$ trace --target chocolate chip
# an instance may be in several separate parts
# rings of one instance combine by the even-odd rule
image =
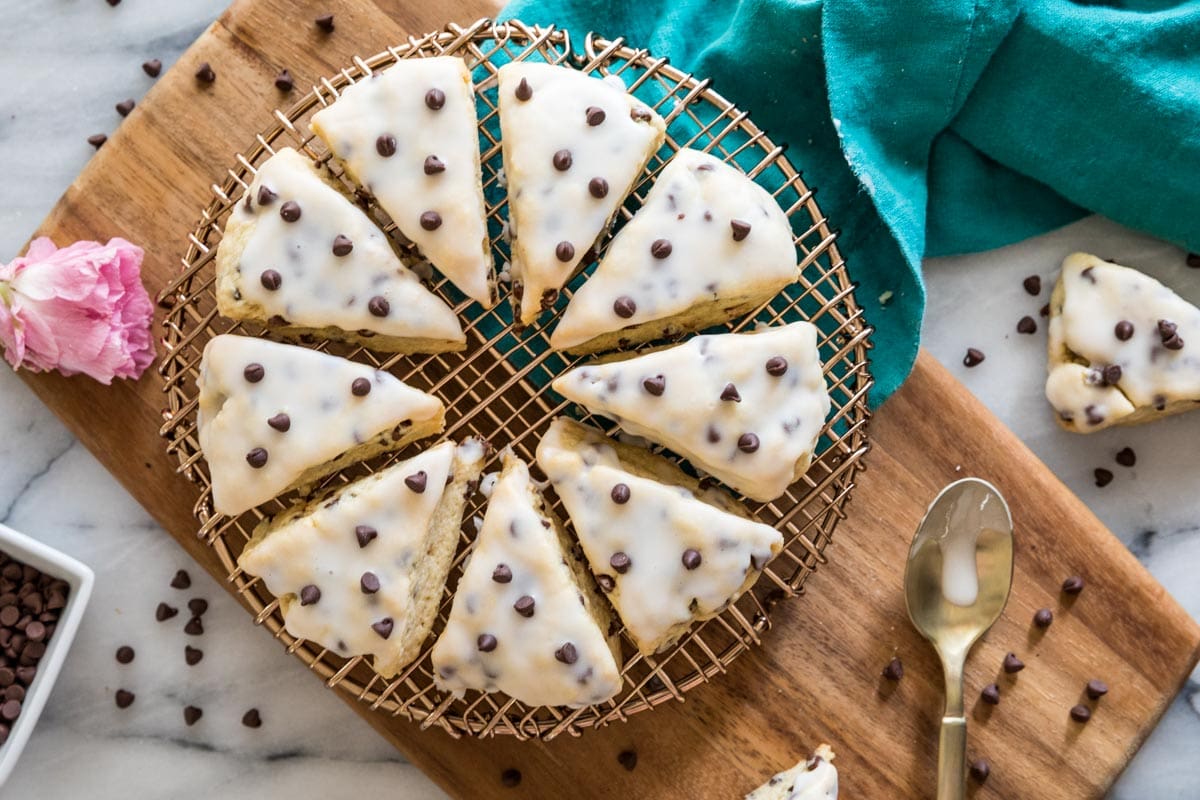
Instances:
[[[560,662],[569,665],[574,664],[578,658],[578,653],[574,644],[569,641],[557,649],[554,654],[555,658]]]
[[[433,231],[438,229],[442,224],[442,218],[438,212],[430,210],[422,213],[419,219],[420,226],[427,231]]]
[[[1049,304],[1044,304],[1039,310],[1039,315],[1042,317],[1048,317],[1050,313],[1050,308]]]
[[[335,27],[333,14],[324,14],[316,17],[314,20],[315,25],[325,33],[330,33],[334,31]]]
[[[894,656],[882,671],[882,675],[889,680],[894,681],[898,681],[902,679],[904,674],[904,670],[900,658]]]
[[[260,280],[262,286],[269,291],[275,291],[280,288],[282,281],[282,276],[277,270],[269,269],[262,272]]]
[[[651,255],[657,259],[664,259],[670,256],[673,248],[670,242],[665,239],[657,239],[652,244],[650,248]]]
[[[1133,324],[1127,320],[1121,320],[1114,326],[1114,333],[1117,339],[1121,341],[1128,341],[1133,335],[1135,329]]]
[[[1108,485],[1113,480],[1114,476],[1112,472],[1105,468],[1096,468],[1094,471],[1095,485],[1098,487],[1103,487]]]
[[[512,570],[505,564],[498,564],[495,568],[492,574],[492,580],[497,583],[504,584],[510,583],[512,579]]]
[[[700,552],[693,548],[688,548],[683,553],[681,559],[682,563],[687,570],[695,570],[702,564],[702,557]]]
[[[251,708],[243,714],[242,721],[243,726],[255,729],[261,727],[262,721],[260,713],[257,708]]]
[[[360,587],[363,594],[373,594],[379,592],[381,585],[378,577],[374,572],[367,571],[362,574],[360,578]]]
[[[423,169],[426,175],[432,175],[444,172],[446,168],[444,163],[435,155],[430,155],[425,158]]]
[[[973,780],[980,784],[985,783],[990,775],[990,765],[985,759],[977,759],[971,762],[969,769],[970,774]]]
[[[98,133],[87,137],[87,142],[98,150],[106,142],[108,137],[102,133]]]
[[[1085,407],[1085,416],[1088,423],[1093,426],[1100,425],[1105,421],[1105,417],[1099,413],[1094,405],[1089,405]]]
[[[619,504],[625,504],[630,500],[631,494],[629,486],[623,483],[616,483],[609,494],[613,502]]]
[[[1070,715],[1071,719],[1078,723],[1087,723],[1091,718],[1092,712],[1086,705],[1078,704],[1070,709]]]
[[[607,180],[601,177],[595,177],[590,180],[588,185],[589,193],[595,198],[599,199],[604,198],[608,194],[609,188]]]
[[[610,576],[606,574],[599,574],[596,578],[598,586],[603,592],[608,593],[612,591],[615,587],[615,580]]]
[[[216,77],[215,71],[208,62],[202,62],[195,73],[195,77],[200,81],[206,83],[211,83],[215,81]]]
[[[1040,276],[1036,275],[1027,276],[1023,281],[1023,286],[1026,292],[1032,296],[1036,296],[1041,293],[1042,284]]]
[[[620,765],[628,771],[632,771],[636,768],[638,761],[638,756],[636,752],[632,750],[624,750],[617,755],[617,760]]]
[[[393,618],[386,617],[372,624],[372,630],[385,640],[389,638],[393,631],[394,625]]]
[[[983,701],[991,705],[998,705],[1000,701],[1000,691],[998,685],[994,683],[985,687],[980,694]]]
[[[1053,612],[1047,608],[1041,608],[1035,614],[1033,620],[1036,626],[1043,629],[1047,628],[1053,623]]]
[[[204,633],[202,621],[199,617],[192,617],[186,624],[184,628],[185,635],[198,636]]]
[[[523,595],[515,602],[513,606],[517,613],[523,617],[528,618],[534,616],[535,610],[535,603],[534,598],[528,595]]]
[[[652,396],[663,396],[665,389],[665,378],[662,374],[644,379],[642,383],[644,390]]]
[[[290,416],[285,413],[280,413],[273,416],[267,420],[267,424],[272,428],[280,432],[287,432],[290,428]]]
[[[308,584],[301,588],[299,594],[301,606],[311,605],[317,603],[321,597],[321,591],[315,584]]]
[[[741,398],[736,386],[732,383],[727,383],[720,395],[720,399],[723,401],[741,402]]]
[[[162,622],[174,617],[178,614],[178,609],[169,605],[164,602],[160,602],[157,606],[155,612],[155,618],[157,622]],[[12,622],[5,622],[6,613],[10,607],[16,613],[16,608],[11,606],[0,610],[0,624],[11,625],[15,623],[16,618],[13,618]]]
[[[615,571],[619,574],[623,574],[627,573],[631,565],[631,558],[625,553],[619,550],[610,557],[610,564]]]
[[[135,701],[135,694],[125,689],[118,689],[115,694],[115,702],[117,707],[121,709],[127,708]]]
[[[277,89],[283,92],[291,92],[294,87],[294,81],[287,68],[281,70],[275,78],[274,84]]]
[[[115,656],[118,663],[123,664],[129,664],[134,660],[135,652],[132,647],[125,645],[118,648]]]
[[[394,155],[397,150],[397,140],[392,134],[380,134],[376,141],[376,148],[377,152],[381,157],[388,158]]]
[[[184,721],[187,726],[191,726],[200,720],[203,715],[202,709],[192,705],[188,705],[183,710]]]
[[[131,113],[135,106],[135,101],[132,99],[126,99],[116,104],[115,107],[116,111],[123,117],[127,116]]]
[[[730,224],[732,233],[733,240],[737,242],[743,241],[749,234],[751,230],[751,223],[738,219],[733,219]]]
[[[246,454],[246,461],[252,468],[259,469],[265,466],[268,460],[268,452],[263,447],[255,447]]]
[[[364,377],[359,377],[354,380],[351,385],[351,391],[353,396],[360,397],[364,397],[370,394],[372,387],[371,381]]]
[[[1014,674],[1024,669],[1025,665],[1014,653],[1010,652],[1005,657],[1003,661],[1003,669],[1005,673]]]
[[[359,547],[364,548],[379,535],[376,529],[367,525],[359,525],[355,527],[355,534]]]
[[[150,77],[155,78],[160,75],[162,67],[162,62],[158,59],[150,59],[142,64],[142,68],[146,75]]]
[[[975,348],[968,348],[964,357],[963,362],[964,366],[971,368],[976,366],[985,360],[985,355],[979,350]]]
[[[498,644],[496,637],[489,633],[482,633],[477,638],[477,649],[482,652],[491,652],[495,650]]]
[[[280,215],[284,221],[291,223],[300,219],[301,215],[301,209],[298,203],[294,201],[287,201],[280,207]]]
[[[203,656],[203,651],[197,648],[192,647],[189,645],[185,645],[185,663],[189,666],[194,666],[202,660]]]
[[[422,470],[406,477],[404,481],[407,487],[412,491],[419,494],[425,491],[427,484],[427,473]]]
[[[626,295],[622,295],[615,300],[613,305],[614,311],[618,317],[626,319],[631,318],[636,311],[636,304],[632,298]]]
[[[606,115],[603,109],[593,106],[589,106],[586,110],[586,120],[588,125],[593,127],[598,126],[605,121]]]
[[[753,433],[744,433],[739,438],[737,443],[739,450],[745,453],[754,453],[759,449],[760,443],[758,436]]]
[[[432,110],[439,110],[444,107],[446,97],[444,92],[437,88],[431,88],[426,93],[424,99],[425,105]]]
[[[1120,382],[1123,372],[1121,367],[1116,364],[1110,364],[1103,368],[1102,372],[1104,381],[1108,386],[1115,386]]]
[[[374,296],[368,302],[368,310],[373,316],[380,317],[387,317],[390,311],[390,304],[387,299],[381,296]]]
[[[639,106],[630,110],[630,118],[636,122],[645,122],[650,120],[652,116],[650,110],[645,107]],[[703,169],[703,164],[700,168]]]
[[[175,574],[170,583],[170,587],[177,589],[185,589],[190,588],[191,584],[190,574],[185,569],[179,569]]]
[[[1177,325],[1171,321],[1165,320],[1158,320],[1157,327],[1163,345],[1166,349],[1173,350],[1179,350],[1183,348],[1184,342],[1177,332]]]
[[[528,101],[532,96],[532,89],[526,78],[522,77],[514,92],[516,98],[521,101]]]
[[[1030,316],[1023,316],[1018,322],[1016,328],[1018,333],[1027,335],[1036,333],[1037,329],[1037,325],[1034,319]]]
[[[769,375],[776,377],[782,376],[787,372],[788,366],[787,360],[781,356],[775,356],[768,359],[766,363],[766,370]]]
[[[1077,595],[1084,589],[1084,579],[1079,576],[1071,576],[1064,580],[1062,587],[1062,591],[1069,595]]]
[[[1088,697],[1094,701],[1107,694],[1109,690],[1107,684],[1097,679],[1088,680],[1085,690]]]
[[[552,160],[553,165],[557,171],[566,171],[572,166],[573,160],[571,152],[566,149],[560,149],[554,153]]]
[[[338,234],[333,241],[332,250],[333,255],[340,257],[348,256],[353,250],[353,242],[346,236],[342,234]]]
[[[1136,453],[1129,447],[1125,447],[1116,453],[1115,460],[1119,465],[1126,467],[1133,467],[1136,463]]]
[[[501,777],[501,781],[502,785],[508,788],[513,788],[519,785],[522,779],[522,774],[518,769],[512,768],[502,770]],[[521,83],[524,84],[524,78]],[[527,97],[521,99],[528,99]]]

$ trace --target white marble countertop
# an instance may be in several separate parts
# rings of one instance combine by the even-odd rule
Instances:
[[[252,623],[234,602],[197,568],[14,375],[0,368],[0,521],[81,558],[97,572],[96,591],[66,666],[29,746],[4,790],[4,797],[199,798],[222,796],[234,785],[241,797],[341,796],[349,783],[361,796],[440,798],[443,794]],[[1017,335],[1015,322],[1047,301],[1024,294],[1020,279],[1035,272],[1048,281],[1064,255],[1079,248],[1145,268],[1191,298],[1200,297],[1200,271],[1185,268],[1180,250],[1094,217],[1026,243],[977,256],[932,260],[927,266],[930,298],[924,345],[945,363],[1075,491],[1193,614],[1200,616],[1200,540],[1192,448],[1177,443],[1200,441],[1200,414],[1172,418],[1150,426],[1079,437],[1055,427],[1043,398],[1044,323],[1036,336]],[[151,57],[169,66],[225,5],[226,0],[127,0],[114,9],[102,0],[0,0],[0,52],[8,69],[0,91],[0,142],[8,172],[0,188],[0,260],[11,258],[93,152],[85,137],[113,130],[121,120],[112,106],[127,97],[138,99],[152,83],[139,66]],[[1191,798],[1200,784],[1200,675],[1195,675],[1112,793],[1114,800]],[[181,607],[193,596],[209,600],[203,637],[184,636],[185,613],[165,623],[154,622],[154,607],[160,599]],[[980,347],[988,359],[973,371],[960,364],[965,346]],[[177,568],[190,568],[194,585],[184,592],[167,587]],[[1116,467],[1112,454],[1128,444],[1137,452],[1136,468]],[[112,701],[116,688],[128,688],[138,695],[133,707],[119,712]],[[138,656],[128,667],[117,664],[113,653],[120,644],[133,645]],[[1091,471],[1102,465],[1117,474],[1109,487],[1095,487]],[[239,719],[252,705],[261,711],[263,727],[246,729]],[[183,726],[182,707],[202,706],[205,716],[193,727]],[[184,645],[202,648],[205,658],[193,668],[183,662]],[[862,298],[873,314],[887,314],[868,298]]]

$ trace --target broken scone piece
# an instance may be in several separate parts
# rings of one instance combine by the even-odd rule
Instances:
[[[596,593],[584,567],[570,553],[572,549],[560,522],[550,511],[532,481],[526,464],[510,452],[504,453],[502,471],[491,492],[483,523],[457,590],[446,628],[432,649],[432,661],[438,688],[460,694],[467,689],[503,692],[530,707],[539,705],[581,707],[608,700],[621,688],[618,638],[608,634],[612,620],[606,604]]]
[[[642,207],[614,238],[599,266],[575,293],[549,340],[553,347],[579,353],[596,352],[653,340],[667,334],[700,330],[748,312],[771,299],[799,276],[790,222],[772,196],[741,171],[709,154],[686,148],[677,153],[658,176]]]
[[[293,488],[302,489],[349,464],[436,434],[444,427],[444,406],[439,399],[409,386],[388,373],[335,356],[301,347],[236,335],[218,335],[208,342],[202,357],[199,380],[198,438],[211,475],[213,506],[218,513],[235,516]]]
[[[261,523],[239,558],[239,568],[260,578],[279,600],[288,633],[315,642],[342,657],[371,655],[376,672],[386,677],[395,674],[415,659],[433,624],[457,544],[468,485],[479,478],[486,450],[482,441],[471,439],[458,446],[447,441],[337,490],[332,494],[289,509],[278,517]]]
[[[565,418],[556,419],[538,445],[537,459],[564,504],[599,585],[615,607],[627,631],[642,653],[650,655],[674,644],[694,622],[716,616],[756,582],[764,566],[782,549],[782,536],[776,529],[753,520],[728,494],[716,488],[704,489],[675,465],[647,450],[610,439],[595,430]]]
[[[1200,401],[1200,310],[1145,273],[1078,252],[1066,258],[1050,301],[1047,395],[1061,425],[1072,432],[1089,433],[1114,425],[1137,424],[1197,408]]]
[[[806,321],[751,332],[697,336],[682,344],[636,356],[584,365],[556,378],[551,386],[564,397],[617,422],[626,432],[660,443],[748,497],[766,502],[777,498],[807,470],[830,404],[817,348],[817,329]]]
[[[344,88],[335,103],[312,116],[311,129],[323,140],[351,178],[373,196],[403,234],[417,245],[424,256],[466,295],[488,308],[496,303],[482,187],[474,91],[470,74],[461,57],[404,58],[385,70]]]
[[[829,746],[823,744],[817,748],[813,756],[791,768],[775,775],[764,784],[746,796],[745,800],[836,800],[838,793],[838,777],[836,768],[832,764],[835,755]]]
[[[283,335],[310,334],[352,342],[385,352],[434,353],[465,348],[465,337],[453,310],[427,289],[394,252],[389,241],[365,214],[328,181],[308,158],[286,147],[262,163],[242,202],[235,206],[226,225],[216,256],[217,301],[220,314],[231,319],[256,321]]]
[[[620,77],[597,78],[568,67],[523,61],[506,64],[499,70],[498,89],[504,170],[507,178],[514,298],[520,323],[528,325],[555,302],[562,287],[584,263],[583,258],[607,227],[644,168],[664,140],[665,124],[661,117],[626,91]]]

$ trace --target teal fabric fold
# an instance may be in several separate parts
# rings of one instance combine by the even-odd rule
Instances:
[[[903,383],[917,353],[925,296],[920,270],[922,257],[992,249],[1057,227],[1092,211],[1200,251],[1200,221],[1192,188],[1200,168],[1200,2],[1132,0],[1102,4],[1053,0],[617,0],[514,0],[501,17],[566,27],[578,42],[590,31],[624,38],[697,75],[711,77],[718,91],[749,113],[775,140],[790,144],[789,156],[817,189],[822,210],[841,231],[839,242],[875,334],[872,361],[877,405]]]

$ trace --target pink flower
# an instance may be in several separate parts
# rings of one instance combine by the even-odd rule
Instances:
[[[114,377],[138,378],[155,358],[150,329],[153,308],[140,278],[143,249],[117,237],[103,245],[85,240],[59,250],[48,237],[32,241],[26,255],[0,267],[0,341],[9,364],[37,372],[56,369],[65,375],[83,373],[107,385]]]

